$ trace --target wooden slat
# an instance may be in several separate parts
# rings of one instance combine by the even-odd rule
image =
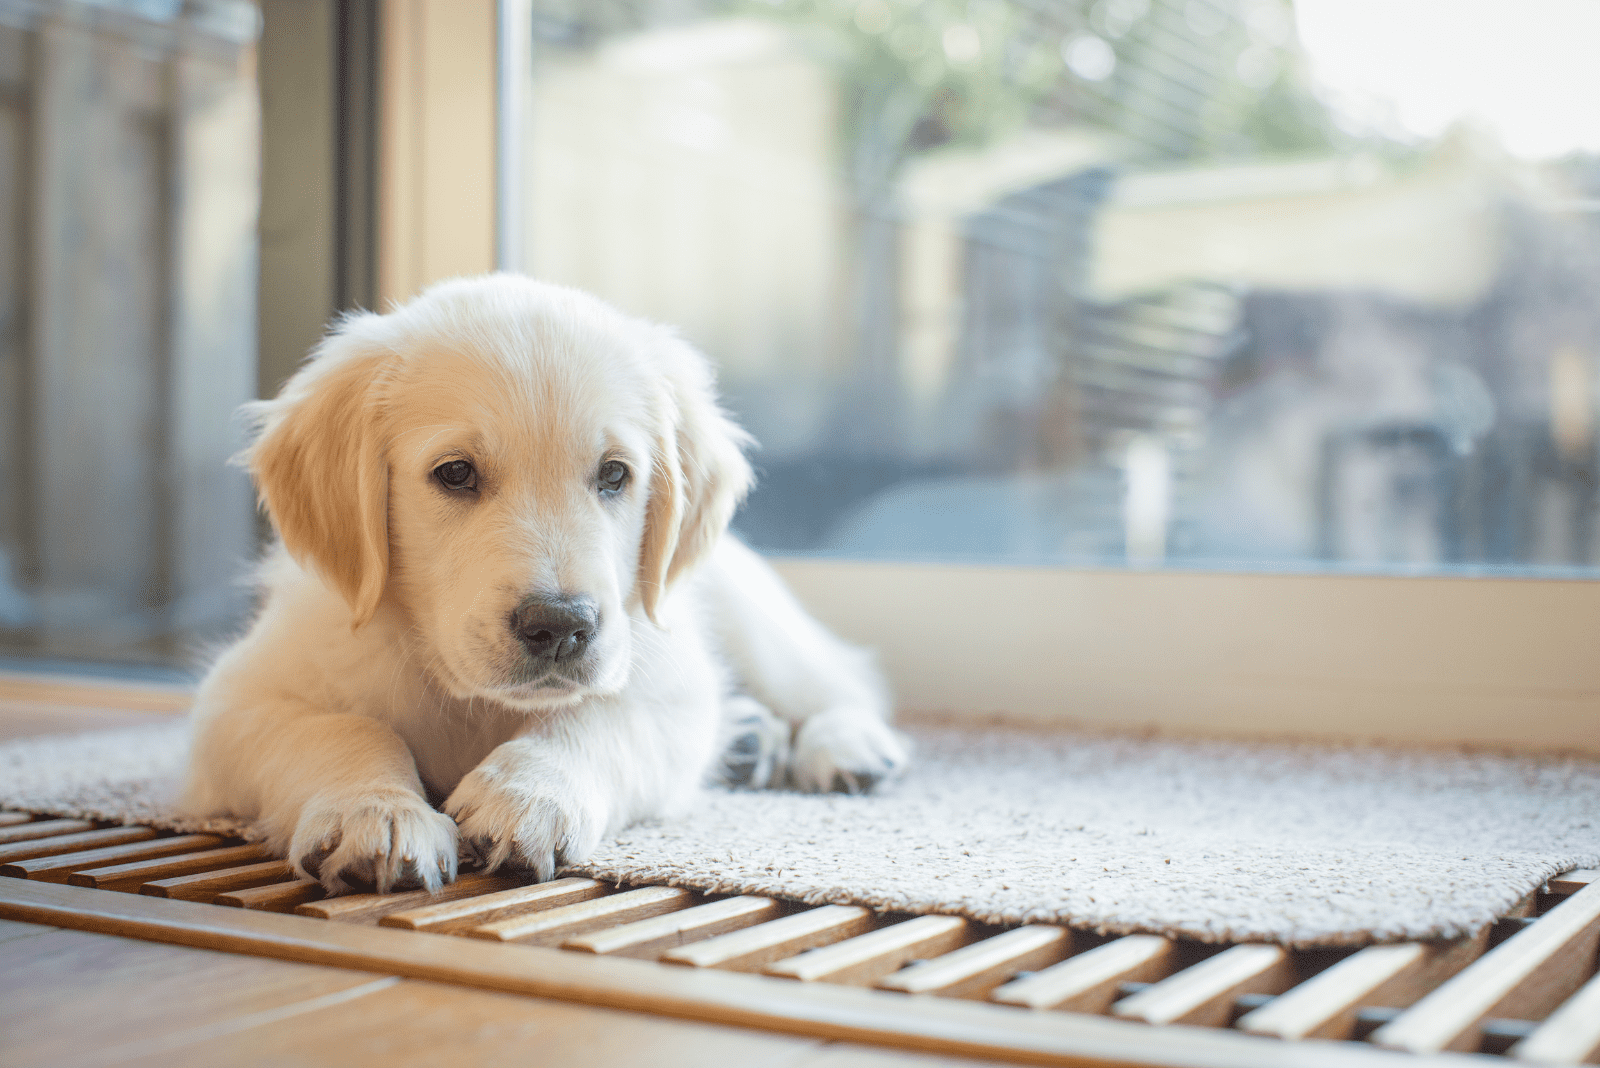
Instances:
[[[262,862],[145,882],[138,891],[144,895],[196,901],[211,901],[219,894],[230,891],[263,886],[288,880],[292,877],[292,870],[287,862],[282,860],[271,860]]]
[[[1589,980],[1577,993],[1566,1001],[1528,1036],[1509,1049],[1509,1054],[1516,1059],[1543,1064],[1572,1065],[1600,1061],[1600,974]]]
[[[0,882],[0,919],[75,928],[209,949],[366,970],[376,973],[830,1040],[855,1041],[945,1055],[1039,1065],[1080,1066],[1092,1063],[1205,1068],[1474,1068],[1481,1059],[1446,1055],[1420,1060],[1350,1043],[1287,1043],[1222,1029],[1152,1028],[1113,1018],[1072,1013],[1019,1013],[1010,1007],[960,999],[916,998],[872,989],[798,983],[712,969],[668,969],[648,962],[465,939],[419,937],[405,930],[314,922],[301,917],[214,907],[210,905],[14,880]]]
[[[1120,984],[1126,981],[1155,982],[1171,971],[1174,944],[1167,939],[1152,935],[1129,935],[1084,952],[1033,975],[1016,980],[993,991],[989,997],[993,1001],[1036,1009],[1055,1009],[1087,1013],[1104,1013],[1115,998]]]
[[[1527,893],[1514,905],[1502,915],[1499,919],[1524,918],[1531,918],[1537,914],[1539,893],[1537,889]]]
[[[214,900],[214,904],[256,911],[281,912],[291,912],[301,904],[321,899],[325,893],[319,882],[313,879],[298,879],[288,882],[230,891],[218,895]]]
[[[469,873],[444,886],[436,894],[425,890],[346,895],[317,900],[298,906],[295,910],[298,914],[345,923],[377,924],[385,915],[430,904],[457,900],[508,889],[525,884],[525,876],[502,874]]]
[[[720,934],[750,927],[778,916],[781,907],[772,899],[753,896],[740,896],[709,903],[571,938],[563,942],[563,948],[603,955],[615,955],[654,960],[661,952]]]
[[[511,917],[543,911],[603,896],[607,891],[607,885],[589,878],[567,877],[550,882],[519,887],[466,899],[427,905],[388,914],[379,921],[382,926],[446,933]]]
[[[1600,883],[1590,883],[1548,912],[1542,918],[1496,947],[1370,1036],[1373,1044],[1421,1054],[1445,1050],[1476,1051],[1481,1039],[1480,1023],[1490,1016],[1539,1020],[1569,996],[1586,977],[1600,941]]]
[[[618,924],[628,923],[683,909],[696,903],[696,895],[685,889],[666,887],[645,887],[524,916],[517,916],[469,928],[465,933],[471,937],[483,940],[527,943],[533,945],[554,946],[569,938]]]
[[[1550,893],[1561,895],[1571,895],[1600,879],[1600,869],[1576,869],[1550,879],[1548,885]]]
[[[0,847],[0,864],[133,842],[149,840],[157,837],[157,831],[142,827],[114,827],[21,842]]]
[[[859,906],[827,905],[666,952],[659,958],[664,962],[695,967],[742,971],[758,971],[765,965],[815,947],[832,944],[867,932],[873,927],[874,913]]]
[[[1366,947],[1240,1018],[1235,1025],[1242,1031],[1292,1040],[1311,1038],[1344,1039],[1351,1035],[1359,1009],[1370,1006],[1407,1007],[1479,957],[1487,947],[1488,927],[1478,937],[1443,943],[1409,943]]]
[[[1238,944],[1112,1005],[1111,1012],[1118,1017],[1162,1025],[1182,1023],[1197,1026],[1227,1026],[1231,1021],[1234,999],[1244,993],[1275,994],[1287,989],[1296,979],[1292,961],[1287,951],[1276,945]]]
[[[0,828],[6,828],[32,821],[32,814],[25,812],[0,811]]]
[[[13,862],[0,867],[0,875],[52,882],[66,882],[72,872],[89,868],[191,852],[218,845],[224,840],[216,835],[197,834],[176,836]]]
[[[876,984],[879,988],[917,994],[934,994],[951,997],[982,998],[1021,971],[1035,971],[1057,963],[1068,955],[1072,942],[1070,931],[1054,926],[1030,925],[1012,930],[907,968],[879,980]]]
[[[73,819],[57,819],[29,822],[25,819],[9,825],[0,826],[0,844],[7,844],[29,840],[86,831],[95,829],[94,823],[85,820]]]
[[[767,965],[763,970],[766,974],[809,982],[825,982],[867,987],[911,960],[936,956],[958,948],[970,938],[970,926],[967,920],[952,916],[925,915]]]
[[[68,878],[69,884],[116,891],[137,891],[142,884],[153,880],[211,871],[261,859],[268,855],[266,847],[258,843],[199,851],[170,857],[150,859],[75,871]]]

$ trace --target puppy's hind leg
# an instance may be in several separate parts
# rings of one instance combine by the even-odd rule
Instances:
[[[792,728],[758,701],[746,695],[736,695],[726,699],[723,704],[721,755],[708,774],[709,783],[739,789],[760,789],[783,785],[789,764]]]
[[[800,790],[864,792],[901,775],[909,761],[908,742],[889,726],[892,705],[887,685],[867,652],[843,642],[807,613],[767,563],[733,536],[723,537],[702,574],[702,590],[711,623],[741,688],[795,731],[788,768],[790,782]]]

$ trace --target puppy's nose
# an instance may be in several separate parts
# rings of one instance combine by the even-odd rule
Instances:
[[[554,662],[562,662],[583,655],[598,626],[598,609],[594,599],[587,597],[537,597],[528,597],[511,614],[510,627],[533,659]]]

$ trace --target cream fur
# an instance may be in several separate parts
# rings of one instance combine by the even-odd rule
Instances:
[[[439,886],[455,876],[458,855],[549,876],[628,824],[686,807],[735,735],[756,746],[754,784],[788,781],[803,789],[863,789],[902,770],[908,754],[889,726],[888,693],[871,661],[810,618],[760,558],[724,531],[752,476],[740,449],[749,440],[717,407],[707,361],[668,330],[624,316],[590,296],[513,275],[444,282],[388,314],[344,318],[277,398],[250,406],[260,434],[245,457],[281,539],[259,570],[264,604],[247,634],[218,658],[200,687],[185,805],[191,812],[258,819],[272,848],[337,894],[354,884]],[[565,678],[535,673],[507,620],[527,595],[590,596],[601,617],[587,652]],[[471,462],[479,479],[472,494],[444,487],[435,471],[458,459]],[[614,496],[598,492],[597,472],[608,460],[626,464],[631,478]]]

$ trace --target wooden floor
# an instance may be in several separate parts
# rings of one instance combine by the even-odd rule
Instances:
[[[348,970],[271,960],[0,920],[0,1065],[278,1065],[381,1066],[580,1064],[764,1068],[933,1068],[978,1062],[879,1051],[847,1044],[812,1041]]]
[[[792,1037],[323,966],[288,962],[0,920],[0,1066],[184,1065],[475,1066],[546,1064],[626,1065],[648,1063],[654,1068],[952,1068],[984,1062],[883,1051],[864,1046]],[[185,700],[177,691],[151,686],[142,709],[127,709],[124,686],[117,695],[89,683],[71,687],[0,678],[0,740],[53,732],[123,726],[172,716]]]
[[[418,892],[327,898],[256,844],[0,811],[0,1064],[266,1064],[545,1063],[585,1055],[623,1064],[969,1066],[988,1056],[1023,1064],[1117,1064],[1150,1068],[1469,1068],[1493,1057],[1549,1066],[1600,1061],[1600,869],[1558,873],[1476,937],[1337,950],[1295,950],[1266,944],[1204,945],[1148,935],[1098,936],[1046,924],[991,929],[957,917],[900,915],[655,886],[624,889],[573,876],[531,886],[505,875],[466,874],[435,898]],[[187,702],[184,692],[0,676],[0,738],[171,716]]]

